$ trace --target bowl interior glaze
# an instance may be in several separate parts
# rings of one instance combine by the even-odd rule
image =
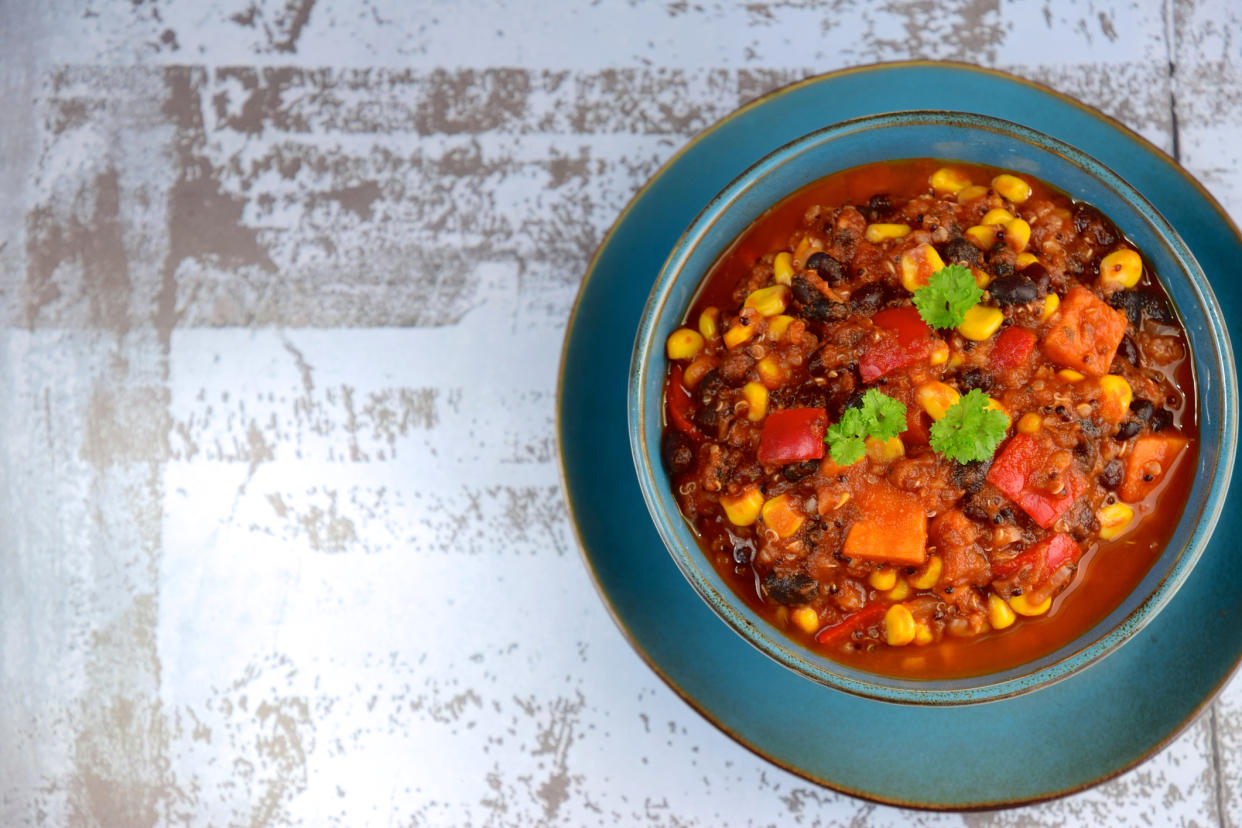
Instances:
[[[1170,600],[1205,548],[1225,499],[1236,449],[1237,415],[1236,375],[1226,326],[1208,280],[1179,236],[1142,196],[1100,162],[1062,142],[1017,124],[977,114],[938,111],[892,113],[848,121],[811,133],[769,154],[734,180],[709,203],[680,238],[658,276],[642,316],[632,357],[627,403],[630,442],[641,489],[655,525],[679,569],[709,606],[740,635],[767,655],[804,676],[844,691],[889,702],[952,705],[989,701],[1035,690],[1090,666],[1133,636]],[[1121,604],[1075,640],[1038,659],[1010,669],[973,677],[931,680],[906,679],[865,672],[824,657],[793,643],[745,604],[711,566],[678,509],[660,455],[665,339],[679,324],[715,260],[763,212],[803,186],[832,173],[873,162],[923,157],[983,164],[1032,175],[1102,210],[1139,248],[1172,298],[1191,344],[1200,432],[1198,462],[1186,507],[1168,545],[1132,593]]]

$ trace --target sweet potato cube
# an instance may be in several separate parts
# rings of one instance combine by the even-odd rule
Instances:
[[[1137,439],[1127,460],[1124,478],[1118,493],[1122,500],[1129,502],[1140,502],[1155,489],[1165,477],[1189,442],[1186,438],[1177,434],[1150,434]]]
[[[1074,369],[1091,376],[1103,376],[1108,373],[1117,348],[1125,334],[1127,321],[1125,313],[1111,307],[1088,289],[1077,285],[1067,293],[1060,306],[1060,311],[1050,322],[1042,343],[1042,350],[1048,359],[1064,367]]]
[[[867,486],[857,493],[855,498],[862,516],[852,524],[846,538],[843,551],[845,557],[910,566],[922,566],[926,557],[927,519],[922,505],[917,497],[897,489],[890,484],[882,481],[876,484]]]

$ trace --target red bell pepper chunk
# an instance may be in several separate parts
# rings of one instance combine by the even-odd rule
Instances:
[[[1033,478],[1039,477],[1055,448],[1032,435],[1019,433],[1010,440],[995,459],[987,475],[987,479],[1020,507],[1041,527],[1048,528],[1062,515],[1086,488],[1086,482],[1076,468],[1071,465],[1062,470],[1065,486],[1061,493],[1055,495],[1033,485]]]
[[[990,363],[997,370],[1003,371],[1012,369],[1024,363],[1031,352],[1037,340],[1036,334],[1029,329],[1021,327],[1007,327],[997,338],[990,355]]]
[[[932,345],[931,331],[913,306],[882,310],[873,316],[872,321],[880,330],[881,338],[866,349],[859,360],[860,377],[865,382],[871,382],[880,377],[929,357]]]
[[[908,446],[925,445],[929,444],[930,436],[930,429],[932,422],[929,415],[922,409],[913,405],[907,405],[907,429],[901,434],[903,442]]]
[[[1006,579],[1029,567],[1035,575],[1034,582],[1036,586],[1043,584],[1059,569],[1068,562],[1076,562],[1081,554],[1080,548],[1070,535],[1059,533],[1041,541],[1010,560],[992,565],[991,571],[994,579]]]
[[[668,419],[675,428],[690,436],[701,437],[701,432],[690,420],[691,394],[684,381],[683,371],[680,365],[674,364],[671,368],[665,387],[665,396]]]
[[[815,638],[818,643],[831,646],[843,643],[856,631],[865,629],[882,621],[887,611],[888,607],[882,604],[873,604],[845,618],[837,624],[827,627],[819,632]]]
[[[824,439],[827,427],[827,417],[824,409],[810,408],[798,408],[770,412],[766,417],[761,434],[757,455],[760,462],[767,465],[780,465],[823,458],[825,450]]]

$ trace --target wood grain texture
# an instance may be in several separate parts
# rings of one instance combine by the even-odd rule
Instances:
[[[310,0],[156,0],[122,4],[0,0],[0,107],[0,464],[0,662],[0,824],[769,825],[1242,824],[1242,684],[1236,681],[1184,735],[1141,767],[1099,787],[1056,802],[997,814],[917,814],[861,802],[814,786],[749,754],[698,717],[639,661],[610,621],[578,557],[556,474],[555,369],[565,322],[590,255],[633,192],[693,135],[755,96],[817,72],[881,60],[940,57],[1005,68],[1097,105],[1181,159],[1237,218],[1242,215],[1242,12],[1228,0],[1186,2],[961,0],[614,4],[544,9],[511,0],[418,3]]]

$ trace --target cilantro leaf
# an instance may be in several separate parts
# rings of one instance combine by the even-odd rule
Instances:
[[[906,427],[906,405],[873,388],[868,390],[863,396],[859,407],[845,409],[839,422],[828,427],[825,437],[833,462],[841,466],[848,466],[862,459],[866,451],[865,440],[869,437],[886,440],[899,435]]]
[[[1010,420],[1003,412],[989,407],[989,398],[980,389],[973,389],[956,403],[949,407],[944,417],[932,425],[930,432],[930,446],[944,456],[962,463],[990,459],[1004,438]]]
[[[920,315],[929,326],[940,329],[953,328],[961,324],[967,311],[979,302],[984,292],[976,285],[971,269],[961,265],[953,264],[945,267],[932,274],[927,285],[914,291],[913,300]]]
[[[865,427],[860,409],[850,408],[844,412],[839,422],[828,427],[825,439],[829,446],[830,455],[834,463],[840,466],[852,465],[865,455]]]
[[[873,388],[868,390],[863,396],[861,410],[863,419],[868,423],[868,435],[883,440],[888,440],[906,430],[907,425],[906,414],[906,406],[897,400]]]

